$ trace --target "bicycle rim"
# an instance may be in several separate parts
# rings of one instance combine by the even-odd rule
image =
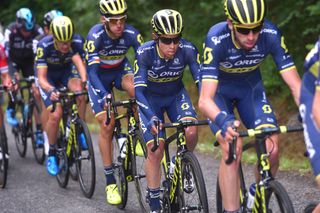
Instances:
[[[37,133],[33,130],[37,129],[35,127],[35,120],[33,120],[33,109],[37,109],[39,116],[40,114],[37,107],[30,106],[29,117],[31,117],[31,123],[30,127],[29,127],[32,134],[31,135],[32,146],[33,150],[34,156],[38,164],[42,165],[45,159],[44,143],[42,146],[37,146],[36,142],[36,138],[35,133]]]
[[[57,157],[59,169],[59,172],[57,176],[56,176],[58,183],[60,187],[65,188],[67,185],[69,180],[69,176],[68,161],[66,153],[66,143],[64,139],[63,131],[60,126],[59,129],[57,140],[57,143],[56,143],[58,147],[57,153]]]
[[[77,167],[80,186],[82,191],[85,196],[85,197],[90,198],[92,197],[95,189],[96,177],[95,162],[94,151],[91,137],[87,126],[83,120],[79,119],[77,122],[77,126],[76,130],[77,134],[77,140],[75,163]],[[80,137],[78,137],[82,132],[84,135],[85,141],[87,145],[87,149],[82,149],[81,144],[79,140]]]
[[[8,162],[8,158],[6,156],[7,152],[6,139],[4,134],[5,134],[3,129],[1,129],[0,144],[0,188],[5,188],[7,179]]]
[[[181,165],[182,179],[179,183],[183,185],[178,187],[178,198],[179,208],[180,212],[209,212],[208,205],[206,189],[204,180],[200,165],[197,159],[193,153],[189,152],[183,154],[181,161]]]
[[[273,180],[268,182],[268,187],[265,194],[266,200],[267,213],[294,213],[294,210],[292,202],[288,194],[282,184],[277,181]]]
[[[147,154],[146,156],[146,148],[143,141],[142,137],[139,131],[138,130],[133,138],[134,153],[133,157],[134,159],[133,168],[134,178],[135,182],[136,192],[138,199],[142,212],[150,212],[149,204],[146,202],[147,192],[147,181],[144,168]]]

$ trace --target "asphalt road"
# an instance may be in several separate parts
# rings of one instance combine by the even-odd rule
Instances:
[[[83,196],[78,182],[74,181],[70,179],[66,189],[60,188],[55,178],[48,175],[44,166],[37,163],[34,158],[30,141],[28,144],[27,154],[25,158],[21,158],[18,154],[11,134],[8,127],[7,131],[9,138],[10,160],[9,172],[7,184],[5,189],[0,190],[0,213],[19,213],[66,212],[70,213],[95,212],[125,212],[136,213],[141,212],[136,198],[134,184],[129,183],[129,199],[126,209],[122,211],[113,206],[106,204],[104,191],[105,181],[100,155],[98,149],[96,135],[93,138],[95,149],[97,172],[97,176],[95,192],[92,198],[88,199]],[[320,199],[320,190],[318,190],[311,175],[302,176],[295,172],[279,172],[277,176],[278,180],[285,186],[294,204],[295,209],[297,213],[301,213],[303,209],[309,201],[315,201]],[[214,156],[207,154],[201,154],[197,153],[205,178],[208,197],[210,208],[210,212],[215,212],[215,189],[216,177],[219,162],[212,157]],[[245,173],[252,173],[252,166],[245,166]]]

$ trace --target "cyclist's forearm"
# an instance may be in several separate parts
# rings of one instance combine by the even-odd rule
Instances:
[[[147,120],[151,120],[152,117],[156,115],[155,114],[150,107],[149,103],[147,99],[144,94],[145,91],[147,87],[139,86],[137,87],[135,87],[135,94],[137,103],[142,114],[144,114],[146,116]]]
[[[82,59],[79,54],[77,54],[72,57],[72,60],[78,71],[81,77],[82,82],[88,81],[87,80],[87,78],[85,65]]]
[[[39,83],[41,87],[42,88],[46,91],[48,92],[49,91],[53,89],[55,87],[49,83],[47,79],[47,69],[45,68],[41,68],[39,69],[38,70],[38,77]]]
[[[299,75],[296,69],[297,68],[292,68],[292,69],[287,71],[283,73],[282,72],[282,77],[290,89],[296,103],[298,107],[299,105],[301,84],[301,80]]]
[[[318,128],[320,128],[320,106],[319,108],[320,104],[320,86],[318,86],[316,91],[315,93],[314,100],[312,108],[312,112],[313,116]]]
[[[108,93],[109,93],[104,87],[98,76],[97,72],[99,68],[99,64],[88,65],[88,79],[91,85],[96,89],[100,90],[101,94],[104,96]]]

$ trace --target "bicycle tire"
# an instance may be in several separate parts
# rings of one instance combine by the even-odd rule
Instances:
[[[126,207],[128,196],[128,182],[127,182],[125,173],[124,164],[125,159],[122,159],[120,156],[120,148],[117,139],[112,141],[113,143],[113,166],[114,174],[120,195],[121,195],[122,202],[116,206],[120,209],[124,209]],[[114,137],[117,138],[117,136]]]
[[[133,172],[137,196],[142,212],[146,213],[151,211],[150,210],[149,205],[146,201],[147,193],[147,181],[144,168],[145,166],[145,161],[147,156],[145,144],[141,134],[139,130],[137,130],[132,138],[133,142],[134,149],[133,162]],[[137,153],[137,149],[139,149],[139,153]]]
[[[76,125],[77,140],[75,154],[75,163],[77,170],[80,187],[85,197],[90,198],[92,197],[95,189],[96,177],[95,162],[94,151],[91,136],[88,128],[86,124],[82,119],[78,119]],[[87,149],[82,149],[81,144],[79,140],[79,136],[82,132],[83,133],[85,138],[85,141],[87,145]]]
[[[5,188],[7,180],[8,164],[9,160],[6,156],[7,152],[8,154],[7,145],[7,140],[5,131],[4,127],[4,123],[2,127],[0,130],[0,155],[1,153],[0,160],[0,188]]]
[[[200,165],[196,157],[193,153],[188,151],[189,152],[184,153],[181,159],[181,172],[183,180],[178,182],[184,185],[177,188],[177,195],[179,207],[179,212],[191,212],[189,211],[209,213],[209,210],[207,196],[206,188],[203,176]],[[198,199],[195,204],[194,201]],[[191,196],[189,199],[189,194]]]
[[[36,141],[35,133],[34,128],[34,123],[35,123],[33,119],[33,108],[34,110],[35,108],[40,116],[40,112],[38,107],[34,107],[33,105],[30,105],[28,116],[28,119],[31,119],[31,124],[28,125],[31,125],[27,128],[31,128],[29,130],[31,133],[32,148],[33,150],[34,156],[38,164],[43,165],[45,159],[45,155],[44,144],[41,146],[37,146]]]
[[[21,123],[20,121],[18,124],[19,125],[12,128],[12,131],[14,135],[16,147],[20,157],[24,158],[26,154],[27,148],[27,139],[25,131],[24,133],[23,123]],[[21,120],[23,121],[24,104],[18,104],[17,107],[17,112],[19,111],[21,114],[22,119]]]
[[[292,202],[287,192],[281,183],[275,180],[272,180],[268,182],[268,187],[266,191],[266,204],[268,212],[294,213],[295,212],[293,206]],[[259,205],[262,206],[264,205]]]
[[[59,173],[57,174],[56,178],[60,187],[62,188],[66,188],[67,185],[69,180],[69,176],[68,159],[66,153],[66,144],[64,132],[63,128],[60,124],[59,126],[59,130],[56,145],[57,143],[58,148],[57,153],[57,157],[59,169]]]

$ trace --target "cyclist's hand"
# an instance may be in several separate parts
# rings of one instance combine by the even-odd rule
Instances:
[[[147,124],[147,129],[151,131],[151,133],[155,135],[159,133],[156,127],[155,123],[159,121],[160,122],[160,126],[159,129],[161,129],[162,122],[161,121],[157,116],[153,116]]]
[[[58,101],[59,99],[60,94],[55,88],[51,88],[53,89],[50,89],[49,94],[51,102],[52,101]]]
[[[232,129],[233,125],[235,125],[238,123],[235,123],[235,119],[234,115],[228,114],[224,111],[221,111],[216,117],[214,122],[219,126],[221,130],[221,134],[225,140],[229,139],[231,136],[231,141],[233,136],[237,136],[237,133]],[[237,127],[236,125],[235,127]],[[227,139],[226,137],[227,135]]]
[[[103,99],[105,101],[104,106],[104,110],[108,110],[108,108],[112,101],[112,96],[109,92],[109,94],[105,95]]]
[[[240,121],[236,120],[234,120],[227,128],[226,132],[225,133],[224,140],[229,142],[233,140],[233,137],[238,137],[239,135],[237,131],[236,130],[240,125]]]

